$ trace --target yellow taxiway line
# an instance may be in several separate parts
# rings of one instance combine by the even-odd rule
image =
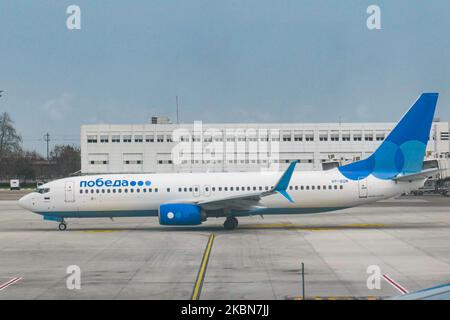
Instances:
[[[195,284],[191,299],[192,300],[199,300],[204,279],[206,272],[207,265],[209,260],[211,250],[215,236],[214,234],[211,234],[208,241],[206,248],[204,252],[202,260]]]

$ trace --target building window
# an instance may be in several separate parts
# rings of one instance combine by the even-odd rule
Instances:
[[[337,134],[331,134],[330,139],[332,141],[339,141],[339,135]]]
[[[130,143],[132,142],[132,138],[131,135],[124,135],[123,138],[123,142],[126,143]]]
[[[136,164],[140,165],[138,164],[142,164],[142,160],[124,160],[124,164],[131,165]]]
[[[87,138],[87,143],[97,143],[97,136],[93,135],[88,135]]]
[[[106,160],[91,160],[89,163],[92,165],[107,165],[108,163],[108,161]]]
[[[100,136],[100,143],[108,143],[109,141],[109,137],[105,135],[101,135],[103,136]]]
[[[114,143],[120,143],[120,135],[113,135],[111,138],[111,142]]]
[[[143,136],[141,135],[135,135],[134,138],[134,142],[138,143],[142,143],[143,141]]]
[[[155,136],[151,135],[152,136],[148,135],[145,137],[145,141],[148,142],[153,143],[154,141],[154,137]]]

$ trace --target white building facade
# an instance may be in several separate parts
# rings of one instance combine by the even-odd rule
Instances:
[[[337,160],[341,163],[347,163],[367,157],[375,150],[389,133],[396,123],[258,123],[174,124],[167,122],[138,125],[82,125],[81,130],[81,174],[124,173],[205,172],[218,172],[255,171],[264,168],[282,170],[293,160],[300,160],[297,170],[321,170],[324,162]],[[449,122],[434,121],[427,147],[426,159],[449,159]]]

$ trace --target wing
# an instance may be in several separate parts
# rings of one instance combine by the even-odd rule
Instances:
[[[450,283],[445,284],[437,286],[406,294],[389,298],[389,300],[450,300]]]
[[[257,192],[232,196],[202,200],[196,203],[204,209],[207,210],[250,210],[265,207],[261,205],[260,200],[265,197],[277,193],[279,193],[285,197],[289,202],[293,202],[291,197],[286,191],[296,165],[299,162],[296,160],[291,163],[288,168],[283,174],[274,187],[270,190],[262,192]]]

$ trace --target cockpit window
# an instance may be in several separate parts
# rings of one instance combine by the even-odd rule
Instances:
[[[41,194],[44,194],[50,192],[50,188],[37,188],[36,191],[37,192]]]

